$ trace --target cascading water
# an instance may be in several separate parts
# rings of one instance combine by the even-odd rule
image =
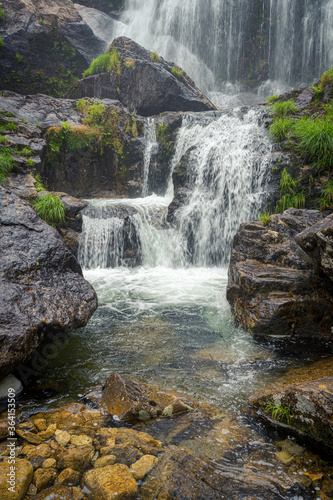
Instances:
[[[145,131],[144,129],[145,137],[145,142],[144,161],[143,178],[142,197],[146,197],[148,195],[149,185],[148,187],[149,171],[150,164],[152,153],[153,155],[154,150],[158,149],[156,134],[156,126],[154,118],[147,118],[145,124]]]
[[[155,196],[130,200],[103,200],[94,202],[93,219],[87,210],[83,218],[83,230],[79,252],[80,261],[84,268],[105,267],[115,267],[126,263],[125,249],[139,254],[137,261],[149,266],[165,265],[179,268],[190,263],[200,266],[227,264],[232,240],[240,222],[251,219],[259,213],[267,196],[268,168],[271,156],[271,146],[265,128],[259,125],[262,112],[246,108],[239,108],[226,113],[185,115],[176,141],[174,157],[172,161],[173,168],[181,168],[180,162],[185,161],[192,184],[187,190],[186,201],[173,213],[174,227],[169,227],[165,222],[167,208],[172,199],[173,189],[171,177],[164,198]],[[154,121],[149,119],[146,123],[144,163],[143,193],[147,193],[151,150],[157,147]],[[108,207],[129,207],[129,213],[111,213],[108,219],[105,210]]]
[[[253,73],[257,71],[257,83],[268,81],[260,90],[260,95],[283,91],[291,86],[313,83],[333,62],[333,0],[209,0],[203,4],[200,0],[128,0],[119,22],[110,19],[110,25],[105,28],[105,19],[96,19],[98,13],[86,15],[85,20],[89,23],[96,34],[109,43],[114,37],[124,35],[133,39],[148,49],[155,50],[168,60],[173,60],[185,69],[203,91],[216,91],[234,94],[237,88],[229,83],[248,82],[253,78]]]

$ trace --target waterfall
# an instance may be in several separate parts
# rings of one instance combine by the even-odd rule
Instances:
[[[179,169],[185,168],[185,178],[189,179],[182,188],[187,192],[172,214],[173,222],[168,224],[174,188],[171,177],[164,197],[153,195],[137,199],[107,199],[93,200],[90,205],[83,213],[83,229],[79,251],[79,260],[84,268],[130,266],[142,265],[152,267],[160,266],[178,268],[191,265],[200,266],[222,265],[228,262],[232,239],[238,228],[239,223],[257,216],[267,197],[271,155],[271,146],[266,130],[261,124],[263,110],[247,108],[237,108],[230,112],[184,114],[182,125],[178,133],[172,163],[175,176]],[[152,121],[146,121],[146,152],[154,143],[154,125]]]
[[[282,91],[287,87],[313,83],[333,62],[333,0],[205,0],[127,0],[120,22],[113,21],[113,37],[124,35],[133,39],[150,50],[155,50],[165,58],[174,61],[185,69],[203,91],[226,91],[230,82],[236,83],[251,80],[254,70],[259,68],[258,83],[268,79],[272,84],[267,86],[270,92],[276,90]],[[102,29],[98,34],[101,38],[107,39]]]
[[[148,182],[149,176],[149,170],[151,158],[153,153],[158,147],[156,135],[156,126],[154,118],[147,118],[145,124],[144,132],[145,138],[144,162],[143,177],[142,197],[147,197],[149,188]]]

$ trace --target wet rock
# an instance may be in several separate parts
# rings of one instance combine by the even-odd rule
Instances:
[[[234,239],[230,262],[227,295],[235,320],[257,337],[261,339],[283,342],[287,341],[288,349],[292,344],[299,345],[315,338],[320,349],[332,336],[333,298],[328,280],[318,274],[313,261],[298,244],[296,236],[322,220],[324,216],[318,211],[289,209],[282,214],[271,216],[265,228],[259,221],[242,224]]]
[[[31,500],[73,500],[73,489],[65,486],[57,486],[59,485],[48,488],[35,496],[33,496]]]
[[[9,436],[8,425],[8,421],[6,420],[0,420],[0,441],[5,439]]]
[[[111,465],[114,465],[116,461],[116,456],[114,455],[104,455],[96,460],[94,463],[94,467],[96,468],[103,467]]]
[[[88,446],[92,445],[92,439],[90,436],[84,435],[71,435],[70,438],[70,442],[75,446]]]
[[[57,429],[56,424],[50,424],[45,431],[42,431],[38,433],[38,436],[42,438],[44,440],[48,439],[54,435]]]
[[[38,419],[33,419],[34,426],[36,427],[39,432],[46,431],[47,427],[47,423],[45,419],[41,419],[36,418]]]
[[[115,500],[116,498],[120,498],[124,500],[136,499],[138,494],[138,486],[127,466],[120,464],[116,464],[116,465],[90,470],[83,476],[83,482],[86,488],[91,492],[87,498],[97,498],[105,500]]]
[[[43,441],[43,439],[39,436],[31,432],[27,431],[25,432],[19,429],[16,429],[16,434],[20,437],[24,439],[26,441],[32,444],[41,444]]]
[[[333,213],[321,221],[298,234],[295,238],[297,242],[302,248],[317,264],[320,270],[326,274],[333,281]]]
[[[50,412],[37,414],[34,418],[44,418],[49,426],[51,424],[56,424],[59,430],[66,430],[71,435],[79,435],[83,434],[87,435],[94,436],[99,427],[101,427],[105,422],[105,416],[103,411],[94,409],[79,403],[74,403],[67,406],[54,410]]]
[[[112,415],[116,415],[123,420],[146,420],[150,418],[155,418],[161,415],[168,406],[167,414],[169,416],[191,410],[190,406],[185,403],[179,398],[171,394],[168,394],[154,389],[145,384],[140,384],[120,375],[115,372],[107,381],[103,390],[101,405]]]
[[[331,424],[332,420],[333,396],[333,376],[323,378],[299,384],[289,386],[283,389],[268,391],[263,394],[251,399],[251,403],[257,411],[258,415],[274,425],[281,424],[291,429],[302,439],[310,438],[314,441],[319,443],[332,453],[333,449],[333,432]],[[272,413],[272,403],[279,409],[276,413]]]
[[[136,448],[132,446],[128,443],[123,443],[121,444],[114,444],[108,445],[104,447],[101,447],[100,451],[101,455],[115,455],[117,463],[123,464],[129,467],[130,466],[142,457],[142,453]]]
[[[55,438],[57,442],[60,446],[65,446],[69,443],[71,439],[71,435],[66,431],[57,430],[55,433]]]
[[[53,458],[49,458],[45,460],[42,465],[43,468],[52,468],[56,467],[56,460]]]
[[[58,474],[58,472],[56,468],[40,468],[35,471],[33,479],[33,483],[36,487],[38,492],[49,487],[53,485],[56,478]]]
[[[118,99],[131,110],[136,110],[141,116],[148,116],[157,115],[166,111],[204,111],[217,109],[199,90],[185,72],[178,78],[173,75],[171,71],[174,65],[161,58],[161,62],[152,62],[150,58],[150,52],[128,38],[120,37],[113,41],[108,50],[110,52],[116,50],[121,60],[121,74],[114,72],[103,73],[87,77],[75,83],[70,94],[73,98],[92,97]],[[130,64],[125,63],[130,60]]]
[[[76,486],[78,485],[81,477],[81,473],[70,468],[67,468],[62,471],[56,479],[55,481],[55,485]]]
[[[101,428],[98,433],[100,437],[106,439],[106,442],[111,444],[109,439],[113,439],[115,444],[124,444],[129,445],[139,450],[143,454],[157,454],[163,450],[163,446],[161,442],[155,439],[149,434],[132,429],[124,428]]]
[[[151,455],[144,455],[144,456],[140,458],[137,462],[133,463],[129,469],[133,476],[135,480],[141,480],[150,472],[153,467],[157,464],[158,460],[157,458]]]
[[[0,233],[1,255],[0,332],[1,354],[0,375],[5,375],[31,358],[42,344],[47,342],[48,336],[52,340],[58,340],[74,328],[85,325],[97,306],[97,297],[91,286],[83,278],[80,266],[64,245],[57,232],[38,217],[34,210],[7,189],[0,187]],[[47,358],[39,355],[39,361],[47,365]],[[26,374],[21,367],[17,370],[23,378]]]
[[[93,34],[91,29],[82,19],[70,0],[53,0],[46,2],[22,2],[18,0],[14,0],[5,4],[5,23],[0,26],[0,34],[4,41],[0,63],[0,87],[22,93],[33,94],[40,92],[56,95],[63,93],[65,89],[70,87],[74,77],[80,77],[83,71],[95,57],[106,49],[106,44]]]
[[[27,458],[33,466],[35,468],[37,468],[41,466],[47,458],[48,459],[51,455],[51,449],[47,444],[43,443],[38,446],[32,446],[28,445],[23,448],[21,454]]]
[[[81,472],[83,472],[91,466],[91,461],[94,455],[95,451],[93,446],[84,446],[76,448],[62,449],[58,454],[57,464],[58,468],[63,469],[69,468]]]
[[[0,400],[2,399],[6,399],[7,401],[8,395],[8,389],[13,389],[15,392],[16,396],[19,395],[23,388],[22,384],[14,375],[10,374],[2,379],[0,382]]]
[[[33,476],[33,468],[29,461],[24,459],[16,459],[15,464],[15,477],[13,480],[13,484],[9,484],[8,481],[10,472],[14,470],[10,468],[14,466],[7,460],[0,462],[0,496],[1,500],[21,500],[24,496],[32,480]],[[9,487],[14,488],[9,492]]]

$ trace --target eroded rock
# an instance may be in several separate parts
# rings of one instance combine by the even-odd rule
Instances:
[[[83,478],[83,482],[88,490],[91,492],[87,498],[97,498],[105,500],[115,500],[118,498],[125,500],[137,499],[138,487],[136,482],[126,465],[117,464],[112,466],[108,466],[88,471]]]

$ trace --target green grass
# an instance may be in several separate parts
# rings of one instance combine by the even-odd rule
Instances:
[[[294,122],[288,117],[284,117],[286,118],[278,118],[275,120],[273,122],[269,127],[269,132],[271,136],[272,137],[278,141],[281,142],[289,138],[289,135],[292,129]]]
[[[37,192],[43,191],[47,190],[46,189],[41,178],[39,174],[36,174],[34,177],[36,181],[35,186]]]
[[[303,158],[316,164],[319,169],[326,169],[330,170],[333,166],[333,118],[327,117],[313,121],[313,119],[306,117],[304,117],[293,124],[293,135],[298,142],[297,147],[298,152]]]
[[[333,209],[333,179],[330,179],[324,186],[324,188],[322,192],[320,202],[320,206],[321,210],[332,209]]]
[[[270,104],[270,108],[273,118],[283,118],[289,115],[291,115],[295,114],[299,111],[294,101],[292,100],[288,100],[286,101],[279,101],[271,105]]]
[[[5,18],[5,11],[4,9],[0,9],[0,21],[3,21]]]
[[[157,53],[156,51],[152,51],[150,55],[150,59],[152,62],[159,63],[161,62],[161,58]]]
[[[271,96],[270,96],[264,100],[268,103],[273,103],[277,100],[279,96],[277,95],[273,95]]]
[[[33,151],[30,149],[26,147],[24,147],[19,153],[21,156],[28,157],[33,155]]]
[[[26,161],[26,166],[30,168],[35,166],[35,162],[30,158],[29,157]]]
[[[50,225],[54,227],[65,219],[65,208],[63,203],[59,197],[48,194],[44,196],[39,196],[33,203],[33,207],[39,217],[41,218]]]
[[[0,152],[0,184],[4,184],[8,175],[8,174],[12,172],[14,168],[14,164],[11,155],[8,151],[5,150]]]
[[[90,76],[96,74],[112,71],[119,75],[120,77],[121,73],[121,60],[116,49],[112,49],[111,53],[108,52],[99,56],[93,61],[88,69],[84,71],[83,76],[84,77]]]
[[[285,422],[289,424],[292,418],[290,414],[290,408],[287,407],[281,404],[276,403],[273,399],[266,402],[265,411],[270,414],[270,415],[273,419],[274,420]]]
[[[180,80],[183,79],[184,75],[184,71],[183,71],[176,65],[172,67],[171,72],[176,78]]]
[[[4,39],[3,41],[2,37],[0,37],[0,50],[4,45]]]
[[[264,211],[262,214],[261,212],[260,219],[265,227],[267,226],[270,216],[271,215],[270,212],[265,213]]]
[[[304,191],[305,190],[299,191],[301,180],[292,178],[285,168],[281,174],[280,186],[280,190],[281,196],[276,205],[275,213],[281,213],[289,208],[305,208],[306,198]]]

